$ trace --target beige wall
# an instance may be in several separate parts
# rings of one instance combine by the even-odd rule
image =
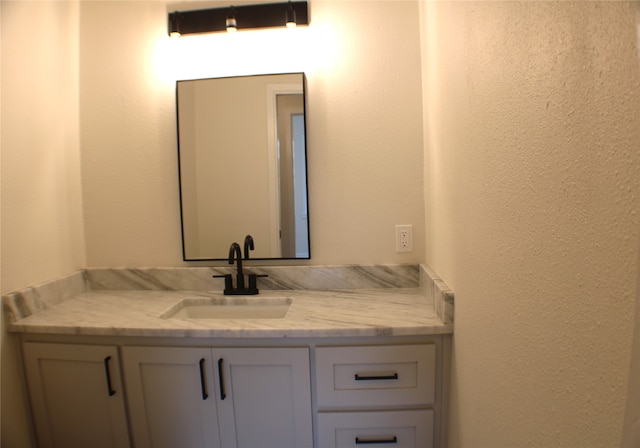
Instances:
[[[85,266],[81,192],[78,100],[78,4],[73,2],[17,2],[3,1],[1,5],[2,25],[2,69],[1,90],[2,126],[1,130],[2,160],[1,187],[2,191],[1,252],[1,289],[3,293],[54,278]],[[16,337],[2,330],[2,447],[26,447],[30,445],[25,396],[18,361]]]
[[[424,241],[422,183],[421,79],[418,4],[413,2],[350,2],[312,1],[311,8],[312,26],[295,30],[284,30],[182,37],[176,41],[166,37],[166,4],[162,2],[83,2],[81,10],[81,66],[82,168],[88,266],[173,266],[182,264],[176,155],[174,78],[203,77],[302,71],[308,73],[308,145],[311,246],[311,264],[419,262],[423,259]],[[395,224],[414,224],[414,253],[408,254],[395,253]],[[116,34],[111,23],[120,23]]]
[[[78,4],[71,2],[10,2],[2,2],[2,263],[2,291],[7,292],[68,273],[85,265],[80,180],[80,159],[78,99]]]
[[[619,2],[427,2],[422,4],[425,108],[426,260],[456,292],[456,317],[452,379],[451,446],[477,447],[562,446],[569,447],[618,446],[621,439],[627,389],[638,267],[638,236],[640,209],[640,72],[634,42],[634,4]]]

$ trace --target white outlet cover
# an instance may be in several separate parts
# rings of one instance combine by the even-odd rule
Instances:
[[[413,244],[412,232],[413,226],[411,225],[396,225],[396,252],[412,252]]]

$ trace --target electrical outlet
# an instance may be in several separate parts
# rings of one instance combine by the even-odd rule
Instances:
[[[412,232],[412,225],[396,225],[396,252],[412,252],[413,243]]]

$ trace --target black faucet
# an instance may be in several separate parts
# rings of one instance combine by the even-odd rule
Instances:
[[[244,290],[244,275],[242,265],[242,255],[240,245],[235,242],[231,244],[229,252],[228,261],[230,265],[234,265],[234,257],[237,261],[236,286],[236,290]]]
[[[255,295],[260,293],[257,287],[257,277],[267,277],[267,275],[253,274],[248,274],[249,282],[248,287],[245,287],[245,281],[242,263],[242,254],[240,246],[236,241],[230,245],[228,260],[229,264],[233,265],[235,260],[237,266],[236,279],[236,284],[235,288],[233,287],[232,274],[213,275],[213,277],[221,277],[225,279],[225,284],[224,295]],[[249,259],[247,255],[249,249],[253,250],[254,246],[252,237],[249,234],[245,239],[245,259]]]

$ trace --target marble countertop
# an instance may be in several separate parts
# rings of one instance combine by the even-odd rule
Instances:
[[[239,338],[264,337],[284,338],[289,337],[397,336],[406,336],[453,333],[453,323],[444,324],[434,308],[419,288],[387,288],[325,291],[293,290],[266,290],[255,296],[225,296],[216,291],[117,290],[89,290],[22,318],[7,324],[10,331],[26,333],[119,336],[215,337]],[[290,298],[292,302],[285,317],[272,319],[177,319],[160,317],[184,299],[215,298],[219,300],[236,300],[240,297],[246,301]]]

